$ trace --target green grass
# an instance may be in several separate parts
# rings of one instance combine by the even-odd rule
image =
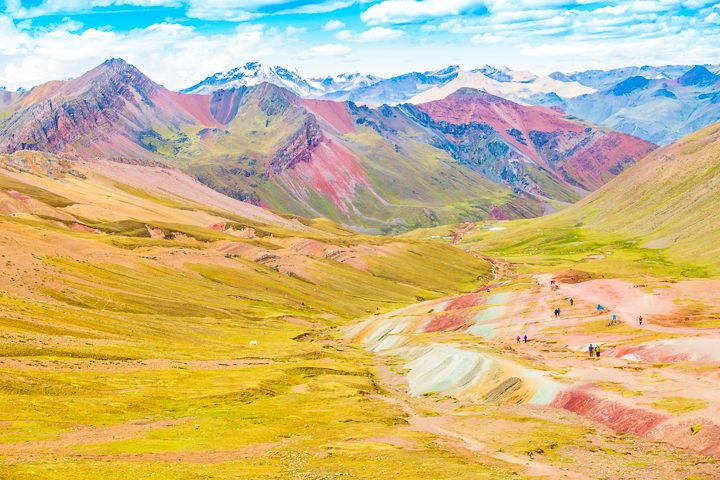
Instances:
[[[59,208],[66,207],[74,205],[74,202],[62,196],[56,194],[49,191],[14,179],[5,175],[0,174],[0,190],[16,191],[51,206]]]
[[[475,461],[438,445],[433,435],[409,429],[402,410],[371,395],[378,393],[371,355],[343,345],[326,327],[309,327],[285,320],[290,317],[322,325],[341,325],[375,310],[383,311],[464,289],[489,273],[487,264],[451,247],[414,241],[396,245],[396,252],[376,262],[368,273],[324,258],[313,261],[312,283],[242,259],[226,260],[224,265],[188,262],[181,268],[171,268],[149,259],[113,260],[123,258],[121,250],[104,262],[79,261],[69,256],[42,256],[45,301],[7,294],[0,296],[0,356],[27,363],[27,369],[0,367],[0,420],[3,424],[0,451],[21,448],[12,458],[23,458],[27,444],[49,449],[52,454],[18,460],[0,461],[0,477],[5,478],[268,478],[324,478],[342,474],[350,478],[379,478],[391,471],[394,478],[505,478],[515,468],[479,457]],[[151,422],[165,422],[160,426],[117,437],[103,431]],[[374,439],[387,437],[413,445],[411,449]],[[90,432],[90,440],[62,440],[78,432]],[[121,233],[133,232],[134,224],[116,224]],[[242,360],[268,362],[261,365],[235,365]],[[243,453],[267,444],[259,454]],[[306,332],[312,334],[313,341],[304,341]],[[69,446],[52,446],[67,441]]]
[[[704,400],[695,398],[675,397],[666,397],[650,405],[656,408],[667,411],[674,414],[679,415],[706,408],[708,406],[708,402]]]

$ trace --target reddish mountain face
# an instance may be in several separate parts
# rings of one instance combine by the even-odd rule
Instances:
[[[467,146],[472,143],[472,130],[482,132],[484,137],[493,137],[508,148],[504,156],[507,162],[519,159],[533,163],[566,185],[592,191],[605,183],[654,149],[656,145],[638,138],[571,119],[555,109],[521,105],[487,93],[470,89],[462,89],[447,98],[419,105],[416,107],[439,124],[444,136],[461,148],[460,159],[471,160],[475,152]],[[498,145],[494,149],[499,152],[505,149]]]

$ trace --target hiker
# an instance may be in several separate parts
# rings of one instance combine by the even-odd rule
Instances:
[[[524,335],[524,343],[527,343],[528,339],[527,335]]]
[[[518,344],[520,343],[521,337],[518,335],[516,338]]]
[[[490,288],[488,288],[487,291],[487,293],[490,293]]]
[[[642,326],[643,322],[643,318],[641,314],[639,317],[639,325]]]
[[[594,348],[592,344],[590,344],[588,348],[589,355],[592,359],[593,355]]]
[[[555,317],[559,317],[559,310],[557,307],[554,311],[554,315]]]
[[[575,305],[574,304],[574,299],[571,297],[569,301],[571,306]]]
[[[598,345],[596,346],[595,347],[595,353],[597,358],[600,358],[600,346]]]
[[[557,311],[557,315],[559,318],[561,314],[561,310],[558,306]]]
[[[554,279],[552,280],[551,281],[551,286],[554,286],[556,282]]]

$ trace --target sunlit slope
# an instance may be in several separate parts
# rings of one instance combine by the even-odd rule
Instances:
[[[717,213],[720,196],[720,125],[716,124],[683,139],[653,154],[578,205],[559,215],[558,219],[577,222],[600,231],[618,233],[631,237],[640,237],[643,248],[666,249],[670,254],[690,260],[720,262],[720,218]]]
[[[715,274],[720,273],[720,221],[716,213],[720,191],[720,125],[716,124],[689,136],[650,155],[633,167],[576,205],[553,215],[533,220],[507,222],[500,225],[480,226],[465,235],[461,245],[506,257],[522,258],[524,263],[549,266],[575,266],[583,270],[614,274],[639,273],[687,276]],[[449,228],[414,233],[414,238],[448,235]]]

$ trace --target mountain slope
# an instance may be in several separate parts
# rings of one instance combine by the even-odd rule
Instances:
[[[385,104],[394,105],[408,100],[419,93],[439,85],[443,85],[455,79],[461,71],[458,66],[453,65],[437,71],[413,72],[385,79],[380,80],[370,85],[359,88],[340,90],[325,95],[321,98],[342,101],[351,101],[371,105],[381,105]]]
[[[489,263],[451,247],[425,242],[357,235],[329,222],[285,219],[267,211],[264,223],[210,203],[187,200],[187,185],[177,190],[174,180],[150,189],[148,178],[181,177],[161,168],[111,163],[109,173],[98,169],[99,162],[75,162],[64,157],[26,151],[0,156],[0,208],[8,202],[24,206],[26,211],[0,212],[0,252],[4,274],[0,276],[1,404],[4,416],[0,478],[40,477],[50,479],[85,478],[155,478],[248,476],[275,478],[297,473],[297,455],[308,455],[301,468],[310,474],[381,477],[388,467],[405,478],[458,476],[469,462],[435,446],[435,435],[414,431],[404,420],[403,411],[380,399],[371,357],[338,341],[332,327],[344,325],[359,317],[393,310],[415,302],[471,289],[491,278]],[[408,439],[413,448],[392,450],[386,464],[376,466],[377,445],[394,436]],[[491,475],[509,475],[518,467],[494,461],[493,467],[475,467]],[[334,452],[322,458],[315,453],[326,446]],[[361,430],[369,441],[355,442]],[[246,211],[265,211],[247,204]],[[219,204],[241,204],[227,198]]]
[[[641,76],[631,76],[599,92],[570,99],[548,99],[547,104],[560,106],[568,113],[648,140],[660,144],[667,144],[683,136],[720,120],[720,76],[701,66],[695,66],[674,79],[657,79]]]
[[[471,88],[484,91],[513,101],[526,102],[536,95],[552,93],[564,98],[571,98],[586,94],[594,93],[595,89],[584,86],[576,82],[563,82],[547,77],[540,77],[534,76],[513,78],[512,72],[504,72],[504,76],[500,76],[496,71],[489,72],[502,80],[491,78],[480,71],[460,72],[456,78],[446,84],[429,89],[411,98],[409,102],[415,104],[419,104],[442,99],[463,88]]]
[[[717,215],[717,200],[720,196],[720,124],[715,124],[654,152],[598,190],[566,210],[542,218],[505,223],[502,231],[486,233],[473,232],[465,237],[484,251],[494,251],[497,255],[515,257],[516,261],[541,265],[545,268],[557,265],[556,259],[561,257],[583,271],[633,275],[652,275],[672,278],[720,275],[720,222]]]
[[[628,78],[635,76],[642,76],[650,79],[671,80],[676,78],[689,70],[692,66],[682,65],[668,65],[664,66],[645,66],[639,67],[633,66],[607,70],[590,70],[572,73],[567,73],[555,72],[549,75],[552,78],[563,81],[574,81],[584,85],[592,87],[598,90],[605,90]]]
[[[714,124],[656,152],[561,216],[568,219],[581,219],[587,225],[597,229],[618,232],[631,237],[641,237],[646,247],[665,249],[689,259],[704,261],[711,260],[720,266],[720,222],[716,214],[717,201],[720,196],[720,124]]]
[[[465,162],[476,165],[491,178],[516,178],[510,184],[517,187],[524,183],[523,189],[553,198],[558,198],[557,190],[573,191],[570,189],[594,190],[653,149],[654,145],[636,138],[569,119],[559,112],[541,107],[528,107],[477,90],[461,89],[442,100],[422,104],[415,107],[435,121],[443,132],[457,147],[457,155]],[[492,162],[483,162],[477,144],[467,143],[467,133],[471,130],[482,130],[483,126],[491,128],[484,133],[496,143],[486,145],[486,149],[500,153]],[[532,172],[532,166],[540,171]],[[455,128],[447,128],[448,123]]]
[[[0,122],[0,151],[9,152],[24,149],[71,152],[87,155],[149,158],[157,128],[175,136],[187,125],[219,125],[209,111],[210,97],[179,94],[168,90],[153,82],[133,66],[120,59],[111,59],[76,79],[65,82],[52,82],[36,87],[21,95],[8,107],[9,115]]]

